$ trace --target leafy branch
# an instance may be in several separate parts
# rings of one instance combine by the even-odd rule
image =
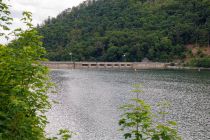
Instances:
[[[154,120],[157,116],[153,114],[151,110],[151,106],[148,104],[143,100],[138,98],[138,94],[143,92],[140,85],[135,85],[134,87],[135,89],[131,92],[137,93],[137,98],[131,99],[132,103],[133,104],[127,104],[122,106],[121,108],[125,113],[121,115],[121,119],[119,120],[119,124],[122,128],[120,130],[125,132],[124,137],[125,139],[138,140],[181,140],[181,138],[178,134],[177,130],[174,128],[177,124],[173,121],[169,121],[162,123],[155,122]],[[159,106],[168,107],[168,102],[164,102],[159,104]],[[164,115],[168,114],[166,112],[161,110],[159,113],[160,115]]]

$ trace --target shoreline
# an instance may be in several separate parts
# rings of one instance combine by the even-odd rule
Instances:
[[[204,70],[210,70],[210,68],[198,67],[191,67],[177,66],[167,66],[167,69],[182,70],[197,70],[199,71]]]
[[[195,70],[199,71],[204,70],[210,70],[210,68],[198,67],[193,67],[175,66],[170,66],[170,63],[151,62],[79,62],[61,61],[47,61],[41,63],[51,69],[121,69],[140,70],[149,70],[153,69],[166,70]]]

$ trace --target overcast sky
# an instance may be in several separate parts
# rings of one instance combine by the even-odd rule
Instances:
[[[59,13],[68,8],[79,5],[81,3],[86,0],[8,0],[2,0],[10,4],[12,7],[10,8],[12,13],[12,16],[14,19],[13,23],[12,28],[14,28],[22,26],[21,22],[19,20],[21,19],[23,10],[24,11],[29,11],[33,13],[33,24],[36,25],[42,23],[43,21],[44,20],[48,18],[48,16],[52,17],[56,17]],[[5,43],[5,41],[4,39],[0,39],[0,43]]]

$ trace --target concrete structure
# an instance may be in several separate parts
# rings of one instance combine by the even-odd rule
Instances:
[[[133,69],[165,69],[167,64],[163,63],[159,63],[147,62],[143,62],[141,63],[134,63],[133,65]]]
[[[44,65],[52,69],[165,69],[167,65],[166,63],[162,63],[144,62],[55,62],[49,61],[51,62],[43,62]]]

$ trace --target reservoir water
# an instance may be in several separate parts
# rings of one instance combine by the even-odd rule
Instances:
[[[119,131],[118,121],[122,112],[118,108],[123,104],[128,103],[131,98],[135,97],[134,93],[130,92],[133,89],[131,84],[140,83],[144,92],[139,95],[140,98],[145,100],[145,101],[153,106],[157,103],[163,100],[167,100],[171,102],[170,114],[166,118],[171,120],[175,120],[178,124],[179,132],[184,140],[206,140],[210,139],[210,71],[203,71],[199,72],[195,71],[167,70],[144,70],[135,72],[130,70],[61,70],[54,70],[50,73],[55,84],[56,82],[58,94],[51,95],[51,98],[57,100],[60,104],[55,104],[47,114],[48,120],[50,122],[47,127],[47,131],[49,134],[53,134],[61,128],[66,128],[78,134],[70,140],[123,140],[122,136],[122,132]]]

